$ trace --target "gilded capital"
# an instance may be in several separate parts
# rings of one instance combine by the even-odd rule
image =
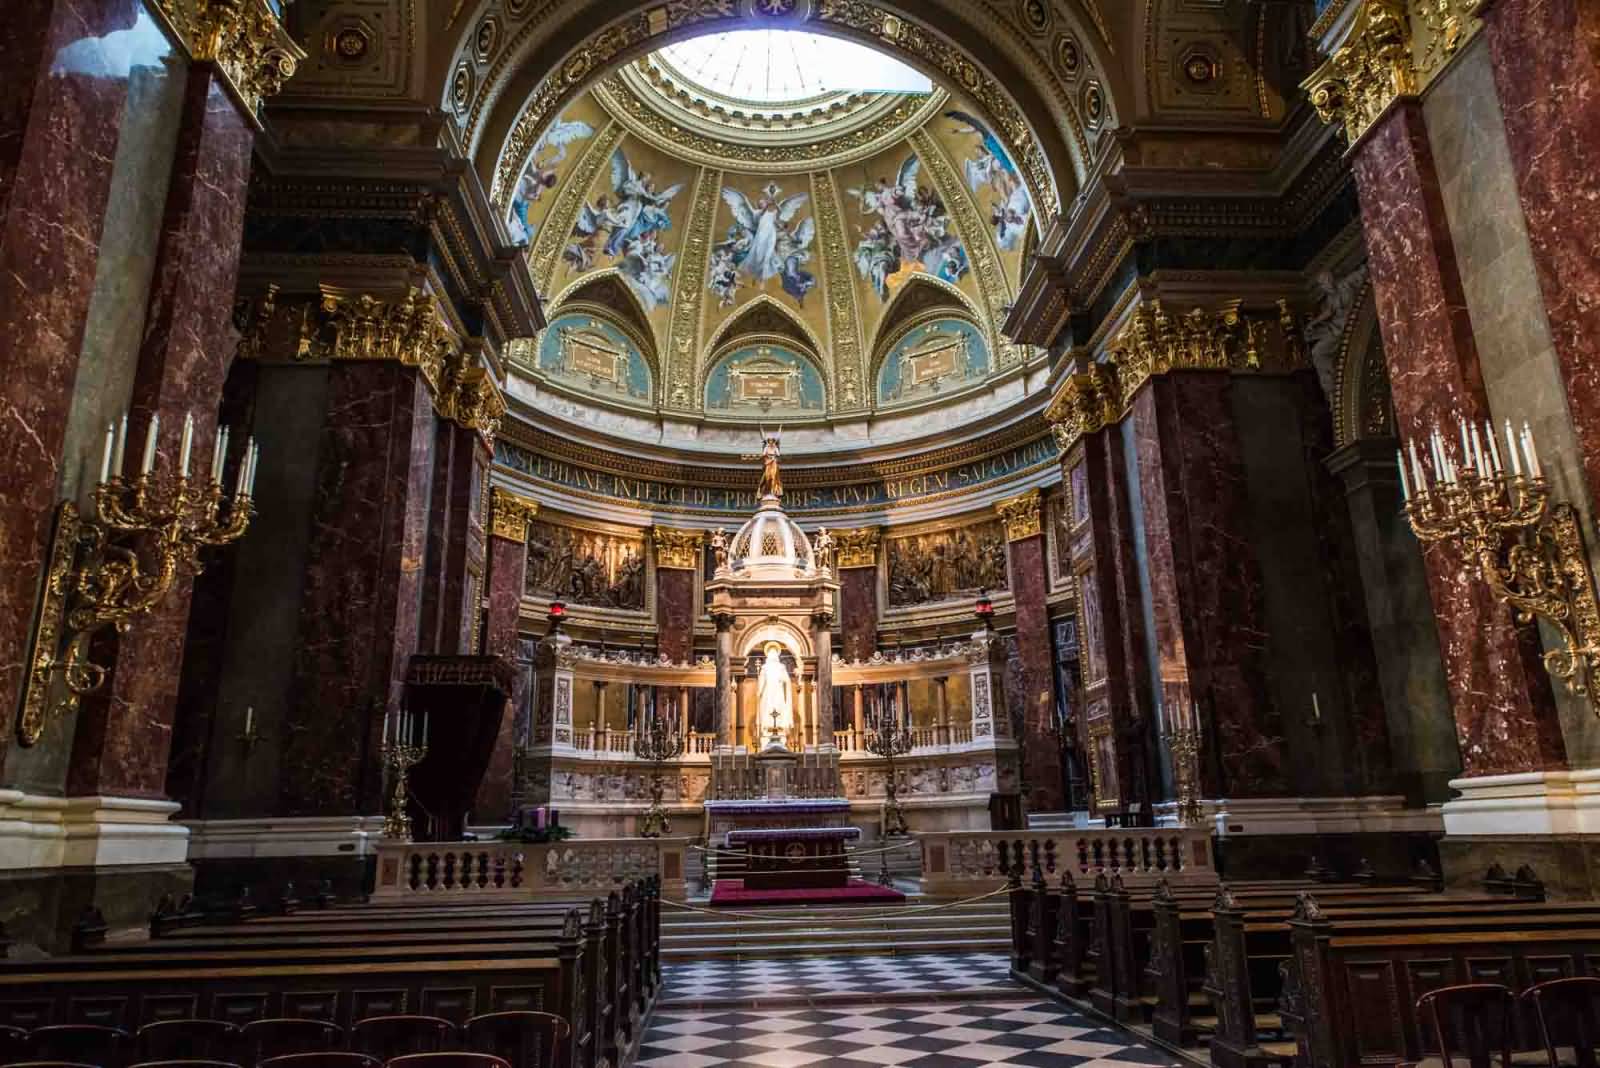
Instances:
[[[480,366],[469,366],[450,376],[440,397],[438,407],[441,417],[449,419],[466,428],[477,431],[491,445],[506,411],[506,405],[501,392],[486,369]]]
[[[1004,525],[1008,541],[1017,541],[1042,534],[1041,507],[1041,491],[1036,488],[1015,497],[997,502],[995,508]]]
[[[835,560],[837,568],[876,567],[881,532],[881,527],[864,527],[854,529],[836,530],[832,532],[835,544]]]
[[[460,344],[449,327],[433,295],[413,287],[400,297],[380,297],[369,293],[349,294],[324,286],[321,303],[324,322],[319,330],[313,323],[303,328],[299,354],[300,359],[395,361],[419,369],[434,395],[439,397],[448,365],[459,354]]]
[[[1114,423],[1120,418],[1123,405],[1115,365],[1097,362],[1088,365],[1087,369],[1067,376],[1045,412],[1060,449],[1065,452],[1080,438]]]
[[[152,0],[154,8],[177,36],[193,61],[213,63],[253,122],[264,98],[277,94],[307,54],[291,37],[266,0]]]
[[[1255,369],[1260,367],[1259,335],[1242,316],[1239,301],[1229,301],[1213,312],[1198,306],[1181,315],[1170,315],[1161,300],[1151,300],[1139,306],[1108,348],[1107,360],[1115,366],[1124,406],[1145,382],[1154,376],[1176,370],[1234,370]]]
[[[493,536],[519,543],[526,543],[528,523],[536,516],[539,507],[537,502],[496,486],[492,488],[491,532]]]
[[[700,549],[704,539],[704,532],[680,530],[655,526],[652,531],[656,552],[656,567],[697,570],[701,567]]]

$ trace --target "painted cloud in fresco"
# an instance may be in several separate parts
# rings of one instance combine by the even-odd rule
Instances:
[[[976,195],[987,189],[994,195],[990,203],[990,222],[994,226],[998,246],[1005,251],[1016,251],[1020,246],[1031,215],[1031,200],[1016,168],[998,139],[986,125],[965,111],[951,110],[944,115],[960,124],[956,132],[976,137],[977,142],[972,155],[963,161],[963,170],[970,190]]]
[[[863,214],[878,216],[878,221],[863,231],[855,250],[855,260],[860,276],[874,287],[880,298],[886,300],[894,283],[906,272],[927,272],[954,284],[968,272],[968,258],[942,202],[933,190],[917,184],[920,162],[913,154],[903,161],[893,183],[881,176],[873,189],[849,189],[849,193],[859,200]]]
[[[734,215],[725,240],[713,246],[708,286],[718,297],[720,306],[729,307],[737,302],[739,289],[746,280],[762,286],[773,277],[780,277],[783,290],[803,306],[804,297],[816,283],[814,274],[803,269],[812,257],[811,247],[815,234],[815,221],[811,216],[796,224],[792,220],[810,198],[805,192],[784,197],[780,185],[768,182],[753,205],[741,191],[725,186],[720,193]]]
[[[599,255],[619,265],[621,272],[640,297],[648,312],[670,301],[670,275],[676,256],[665,251],[656,235],[672,228],[667,206],[683,187],[681,182],[657,191],[651,173],[635,171],[621,148],[614,152],[611,162],[612,193],[582,206],[563,257],[572,269],[585,272],[595,266]]]
[[[513,191],[510,211],[507,222],[514,244],[523,245],[531,243],[537,226],[528,219],[531,209],[546,191],[556,184],[560,167],[568,158],[568,146],[577,141],[592,137],[595,131],[587,122],[562,118],[552,124],[536,142],[527,164]]]

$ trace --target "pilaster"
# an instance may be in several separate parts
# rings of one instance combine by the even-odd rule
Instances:
[[[1051,644],[1046,597],[1049,588],[1046,567],[1040,493],[1037,489],[995,504],[1005,529],[1010,559],[1010,582],[1015,608],[1016,638],[1021,665],[1023,721],[1020,743],[1027,793],[1026,802],[1032,811],[1060,811],[1065,804],[1060,735],[1055,707]]]

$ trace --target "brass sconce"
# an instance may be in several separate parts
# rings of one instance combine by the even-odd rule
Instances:
[[[225,505],[222,478],[229,430],[220,429],[214,447],[209,480],[190,478],[194,422],[186,415],[178,476],[169,483],[158,477],[155,462],[159,415],[152,418],[146,437],[139,476],[128,481],[122,475],[128,421],[125,414],[119,425],[107,427],[99,481],[94,490],[94,518],[84,518],[70,501],[59,506],[42,599],[29,656],[29,674],[17,733],[22,746],[37,744],[51,715],[71,714],[84,696],[98,691],[109,678],[110,668],[91,659],[90,639],[106,626],[125,633],[136,617],[150,610],[166,597],[180,573],[195,574],[201,570],[200,549],[236,541],[247,529],[259,450],[252,440],[247,444],[231,498]],[[53,676],[60,674],[67,692],[52,705],[47,698]]]
[[[1462,464],[1458,467],[1437,425],[1424,445],[1431,463],[1425,469],[1414,439],[1398,457],[1406,514],[1420,541],[1456,540],[1499,600],[1511,606],[1519,624],[1543,618],[1561,637],[1563,647],[1544,652],[1545,669],[1575,693],[1587,695],[1592,709],[1600,716],[1600,696],[1591,676],[1600,664],[1600,610],[1576,515],[1568,503],[1552,503],[1531,430],[1525,422],[1519,435],[1508,420],[1504,427],[1504,459],[1492,425],[1479,427],[1458,417]]]

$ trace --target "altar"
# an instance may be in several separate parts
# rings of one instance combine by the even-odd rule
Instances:
[[[774,890],[846,887],[850,881],[846,843],[859,840],[861,833],[857,827],[814,827],[810,828],[769,828],[728,831],[724,837],[724,846],[730,850],[744,849],[748,858],[745,865],[744,886],[746,890]]]

